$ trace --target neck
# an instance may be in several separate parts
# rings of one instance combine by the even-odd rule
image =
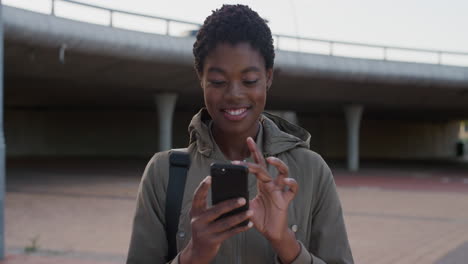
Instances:
[[[230,160],[243,160],[250,156],[250,151],[248,148],[246,141],[247,137],[251,137],[256,141],[256,136],[259,130],[259,122],[254,130],[248,132],[244,134],[232,134],[223,132],[218,130],[214,124],[212,130],[213,136],[216,143],[226,158]]]

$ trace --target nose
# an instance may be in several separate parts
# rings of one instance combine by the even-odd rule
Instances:
[[[239,98],[243,96],[243,88],[241,83],[236,81],[231,82],[229,83],[227,91],[226,96],[230,98]]]

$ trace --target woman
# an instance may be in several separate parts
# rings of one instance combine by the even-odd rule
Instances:
[[[169,167],[168,157],[171,151],[157,153],[150,161],[143,176],[139,191],[131,241],[127,263],[227,263],[353,263],[339,201],[331,172],[321,157],[309,149],[310,134],[303,129],[264,112],[267,92],[273,81],[274,48],[271,32],[264,20],[247,6],[237,5],[225,5],[207,18],[199,32],[194,46],[195,66],[204,94],[205,106],[193,119],[189,127],[191,141],[186,151],[191,155],[192,164],[187,176],[177,237],[178,255],[172,260],[166,259],[168,249],[165,228],[164,210]],[[210,185],[209,166],[212,162],[230,162],[247,166],[251,174],[249,180],[250,210],[216,221],[219,216],[246,203],[244,199],[234,199],[208,207]],[[245,226],[237,226],[246,219],[250,223]]]

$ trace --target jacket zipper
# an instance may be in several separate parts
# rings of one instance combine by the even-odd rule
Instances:
[[[241,241],[244,235],[245,234],[242,233],[238,234],[236,240],[236,244],[235,249],[236,247],[235,254],[235,264],[241,264],[242,262],[242,245]]]

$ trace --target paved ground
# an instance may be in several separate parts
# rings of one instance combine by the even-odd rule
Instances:
[[[62,160],[37,161],[8,161],[6,207],[6,235],[7,257],[1,264],[63,263],[106,264],[124,262],[127,249],[134,206],[134,201],[140,175],[144,169],[145,161],[107,161],[85,160],[78,161]],[[342,169],[333,169],[343,205],[351,245],[356,263],[368,264],[409,263],[468,264],[468,165],[456,163],[388,163],[384,164],[369,163],[358,173],[349,173]],[[333,168],[341,165],[332,163]],[[28,249],[34,253],[24,253]]]

